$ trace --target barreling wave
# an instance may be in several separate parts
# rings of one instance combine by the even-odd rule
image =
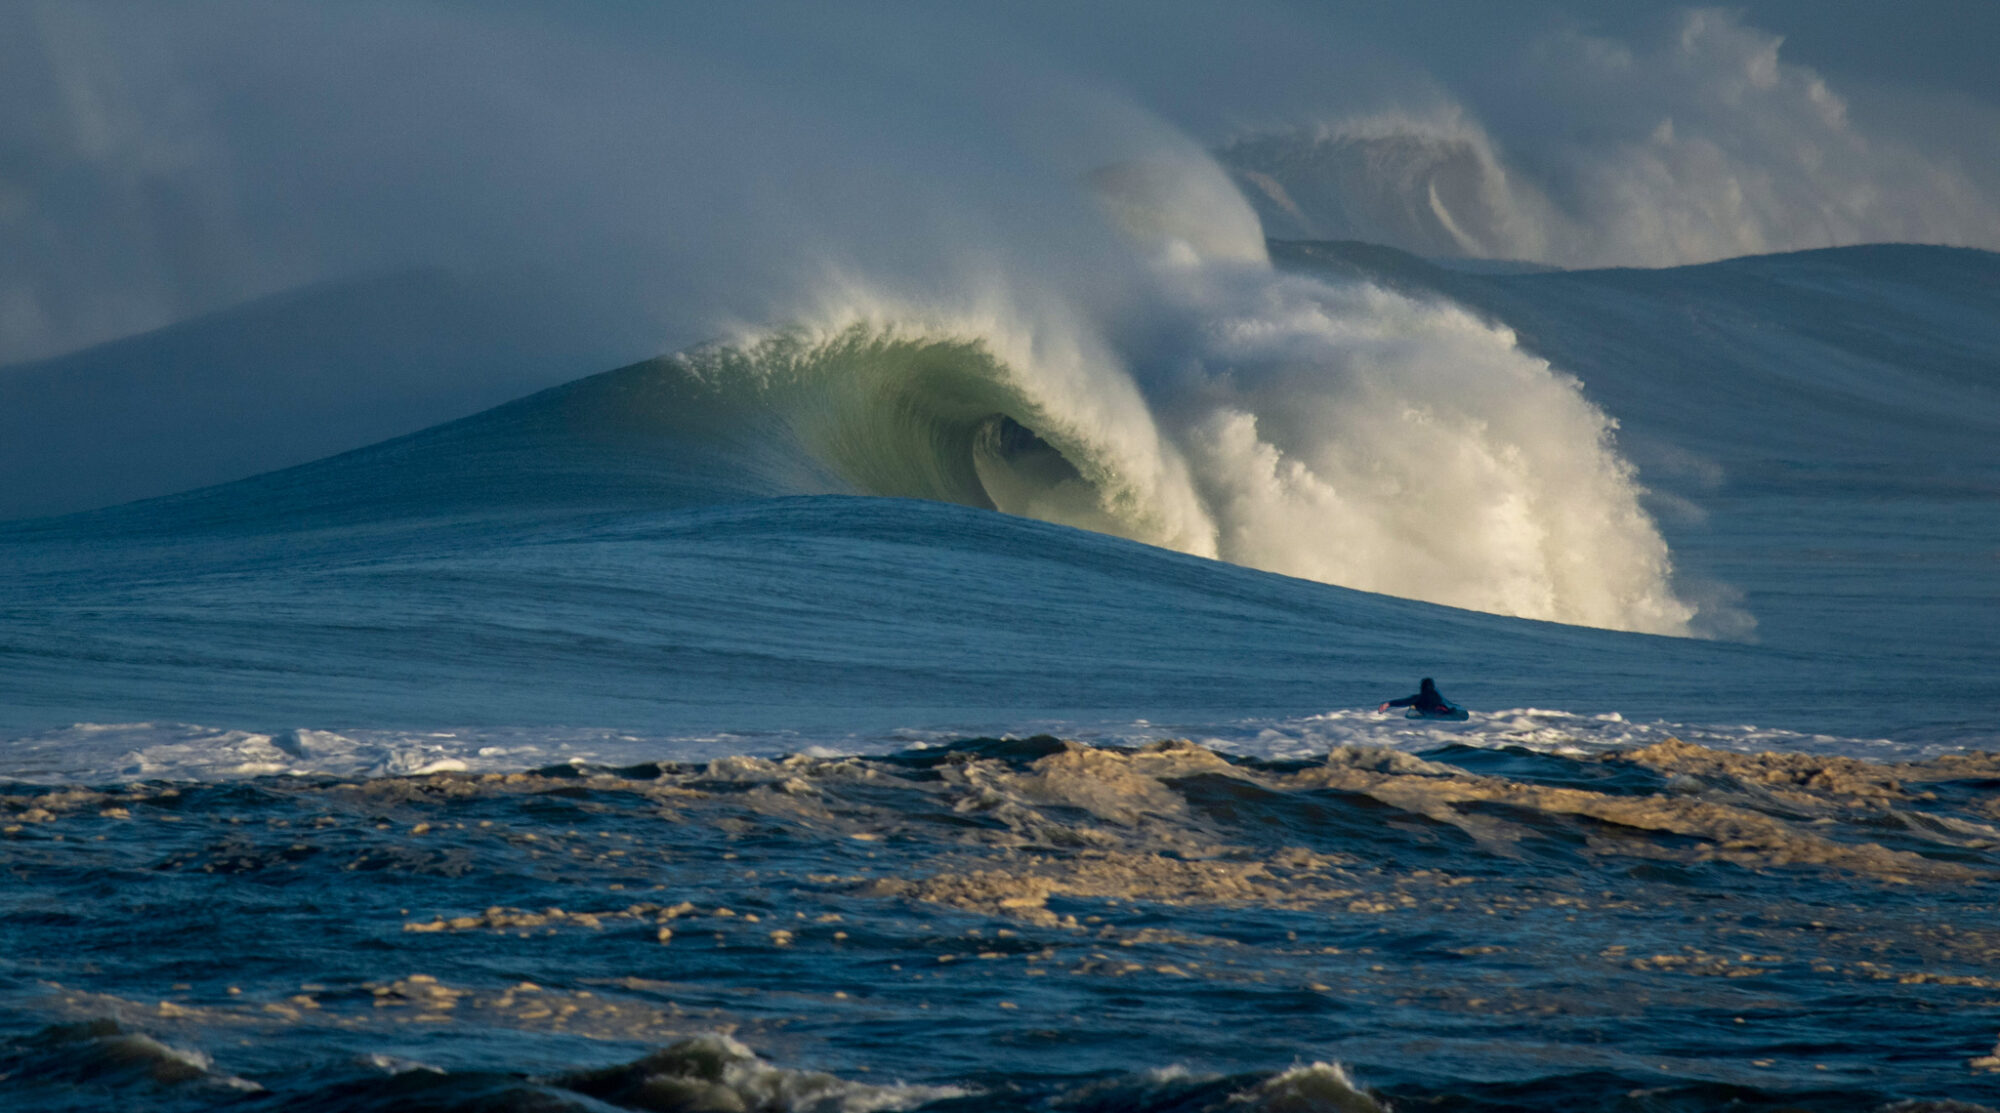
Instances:
[[[713,345],[677,356],[669,363],[739,404],[768,406],[806,451],[865,494],[950,502],[1089,529],[1210,557],[1218,556],[1210,523],[1188,496],[1188,476],[1168,445],[1119,444],[1144,438],[1145,430],[1114,425],[1094,428],[1006,361],[979,335],[856,322],[827,331],[796,329],[776,332],[736,345]],[[1124,418],[1145,425],[1144,409],[1127,397]]]
[[[993,313],[942,315],[876,299],[823,315],[821,323],[747,334],[654,365],[691,393],[675,403],[704,423],[775,421],[814,463],[864,494],[940,500],[1050,521],[1321,582],[1507,615],[1685,636],[1697,609],[1675,595],[1669,551],[1641,505],[1636,477],[1613,444],[1614,423],[1583,397],[1578,383],[1517,348],[1512,334],[1451,305],[1419,301],[1367,285],[1339,286],[1265,272],[1186,291],[1149,329],[1127,329],[1118,345],[1090,333]]]

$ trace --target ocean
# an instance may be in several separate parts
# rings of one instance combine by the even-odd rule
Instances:
[[[9,1109],[478,1110],[1980,1110],[2000,1097],[2000,254],[1956,247],[1861,245],[1642,270],[1473,266],[1350,241],[1278,240],[1162,266],[1142,305],[1082,325],[1045,306],[925,302],[848,285],[805,313],[314,462],[141,502],[0,523],[0,1098]],[[1472,713],[1460,724],[1375,710],[1424,676]]]

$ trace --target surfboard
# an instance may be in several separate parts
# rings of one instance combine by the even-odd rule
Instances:
[[[1451,706],[1441,710],[1426,712],[1413,707],[1406,710],[1404,717],[1408,719],[1424,719],[1446,721],[1465,721],[1469,719],[1469,713],[1466,709],[1455,706]]]

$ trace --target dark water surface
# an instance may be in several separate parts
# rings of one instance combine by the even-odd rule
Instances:
[[[1896,766],[1794,754],[1750,757],[1671,742],[1589,758],[1453,747],[1419,756],[1359,747],[1298,763],[1229,758],[1183,742],[1120,750],[1039,739],[955,743],[872,757],[724,758],[705,763],[345,780],[303,777],[90,789],[15,784],[0,789],[6,883],[0,902],[0,1071],[10,1109],[1347,1109],[1875,1109],[1894,1102],[1992,1102],[2000,1083],[2000,757],[1967,754]]]

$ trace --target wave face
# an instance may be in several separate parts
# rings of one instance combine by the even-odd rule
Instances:
[[[1577,382],[1516,348],[1512,334],[1445,303],[1419,301],[1375,286],[1260,274],[1178,291],[1170,313],[1121,346],[1009,323],[999,314],[951,317],[879,303],[830,313],[824,325],[752,335],[669,359],[654,370],[699,385],[677,404],[715,407],[705,421],[775,420],[809,456],[862,493],[946,501],[1069,525],[1321,582],[1507,615],[1650,633],[1686,634],[1696,609],[1674,595],[1668,549],[1642,507],[1633,471],[1613,446],[1613,423],[1582,396]]]

